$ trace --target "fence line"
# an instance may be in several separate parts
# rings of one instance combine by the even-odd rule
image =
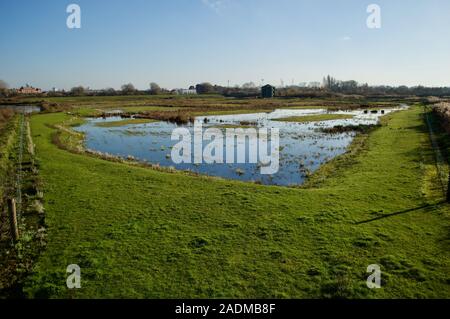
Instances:
[[[13,194],[5,195],[3,208],[0,212],[0,240],[8,238],[14,241],[19,240],[19,234],[18,225],[23,212],[23,196],[22,192],[23,172],[23,165],[24,146],[25,140],[24,136],[25,132],[25,114],[21,112],[19,120],[19,125],[16,129],[18,133],[15,144],[17,145],[15,148],[16,155],[12,170],[16,174],[15,179],[11,181],[13,189],[12,190]]]
[[[22,212],[22,173],[23,151],[23,147],[24,137],[23,139],[24,131],[24,120],[25,116],[23,112],[21,115],[20,122],[19,134],[18,159],[17,178],[16,183],[16,190],[17,194],[16,195],[17,199],[18,215],[20,219]]]
[[[438,178],[444,195],[449,201],[450,192],[450,188],[449,190],[450,184],[450,178],[445,171],[442,166],[446,166],[447,162],[440,150],[436,137],[434,133],[430,122],[429,115],[424,107],[424,113],[428,129],[431,142],[435,155],[436,166],[438,173]]]

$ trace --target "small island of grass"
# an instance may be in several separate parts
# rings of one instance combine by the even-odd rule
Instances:
[[[101,127],[118,127],[127,125],[138,124],[143,124],[156,122],[156,120],[152,119],[124,119],[126,120],[114,121],[100,122],[95,124],[96,126]]]
[[[318,114],[302,116],[296,116],[277,119],[275,119],[276,121],[293,122],[305,123],[306,122],[317,122],[322,121],[339,120],[350,119],[354,117],[354,115],[348,114],[336,114],[327,113],[323,114]]]

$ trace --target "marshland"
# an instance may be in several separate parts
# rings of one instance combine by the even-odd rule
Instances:
[[[141,114],[130,115],[131,119],[125,120],[121,117],[110,117],[88,118],[86,123],[74,129],[85,134],[85,147],[90,150],[161,166],[174,168],[207,175],[271,185],[299,186],[323,164],[346,152],[360,126],[369,126],[378,124],[380,116],[407,108],[404,106],[396,108],[390,108],[369,114],[363,110],[329,111],[325,109],[279,109],[262,113],[251,113],[197,116],[193,118],[193,123],[171,123],[170,117],[165,121],[157,121],[153,119],[143,119]],[[276,175],[266,176],[259,173],[260,163],[255,163],[218,163],[210,164],[204,163],[194,164],[192,159],[187,163],[175,164],[171,156],[171,150],[176,143],[171,137],[173,130],[179,127],[187,127],[192,133],[195,123],[202,123],[203,132],[212,127],[221,129],[224,137],[227,128],[276,128],[281,132],[279,146],[279,169]],[[347,132],[325,133],[326,129],[332,129],[336,127],[351,127]],[[248,154],[250,140],[247,134],[241,142]],[[226,155],[226,145],[223,145],[221,152]],[[239,142],[234,144],[234,154],[239,146]],[[209,145],[205,143],[203,149]]]
[[[446,191],[438,183],[438,171],[424,115],[429,115],[443,154],[448,154],[448,137],[443,131],[438,113],[420,99],[371,101],[320,99],[232,99],[215,96],[185,97],[108,97],[24,98],[20,104],[39,106],[43,111],[26,116],[34,149],[33,161],[37,167],[39,196],[32,194],[28,216],[46,216],[43,224],[33,217],[23,221],[28,232],[28,265],[13,289],[23,296],[49,298],[133,297],[142,298],[204,297],[281,298],[408,298],[449,296],[448,278],[441,274],[449,274],[447,229],[449,206],[443,203]],[[177,127],[191,128],[196,121],[208,128],[266,128],[278,127],[280,131],[280,171],[271,178],[261,176],[253,165],[215,167],[204,165],[176,166],[170,160],[170,132]],[[363,279],[368,264],[382,264],[385,283],[385,289],[369,290]],[[68,292],[65,285],[67,264],[78,263],[83,270],[83,289]],[[13,258],[8,265],[13,268],[21,262]],[[190,120],[172,121],[174,114]],[[43,207],[31,206],[36,198]]]

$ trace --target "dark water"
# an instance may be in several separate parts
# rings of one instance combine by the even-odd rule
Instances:
[[[213,127],[218,128],[225,125],[238,125],[242,122],[250,122],[258,128],[278,128],[280,136],[279,143],[279,169],[276,174],[268,175],[261,174],[260,165],[247,163],[243,164],[185,164],[175,164],[170,156],[172,147],[179,141],[171,141],[172,131],[179,127],[175,124],[160,122],[144,124],[137,124],[108,128],[96,126],[99,122],[122,120],[119,116],[105,119],[89,119],[86,124],[76,129],[86,134],[86,145],[88,149],[123,157],[132,156],[139,160],[167,167],[173,167],[179,170],[188,170],[208,175],[245,181],[255,181],[270,185],[301,185],[308,176],[319,168],[323,164],[335,157],[344,153],[355,136],[355,132],[349,132],[330,135],[322,133],[317,129],[342,125],[376,124],[381,114],[366,114],[362,111],[340,112],[333,112],[339,114],[351,114],[355,116],[351,119],[304,123],[296,123],[273,121],[284,117],[326,113],[326,110],[312,109],[308,110],[280,109],[270,113],[263,113],[197,117],[196,121],[203,124],[203,130]],[[183,126],[193,133],[193,124]],[[385,110],[386,114],[394,110]],[[226,128],[221,128],[224,133]]]

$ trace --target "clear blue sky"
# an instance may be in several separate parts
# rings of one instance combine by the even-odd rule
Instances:
[[[204,81],[226,85],[229,79],[231,85],[252,81],[259,85],[261,79],[278,86],[282,78],[286,84],[321,80],[324,75],[330,74],[340,79],[353,79],[371,84],[450,86],[450,1],[446,0],[240,0],[76,0],[70,1],[50,0],[0,0],[0,77],[14,87],[28,83],[46,89],[53,87],[68,89],[78,84],[95,88],[118,87],[130,81],[138,88],[147,88],[150,82],[154,81],[167,88],[184,87]],[[71,30],[66,27],[66,6],[71,3],[79,4],[82,11],[82,29]],[[382,11],[382,29],[368,29],[366,7],[372,3],[380,4]]]

